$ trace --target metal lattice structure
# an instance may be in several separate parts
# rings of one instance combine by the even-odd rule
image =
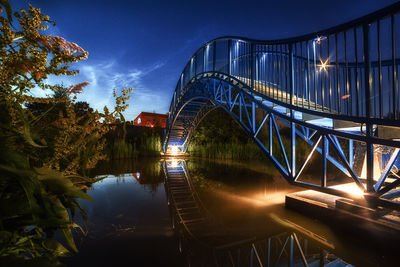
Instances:
[[[193,132],[200,121],[209,111],[217,107],[223,109],[238,122],[272,162],[286,180],[292,184],[332,194],[351,197],[352,195],[327,184],[327,166],[331,163],[364,192],[364,196],[373,203],[398,209],[398,205],[389,199],[400,182],[399,177],[395,170],[400,148],[400,95],[399,91],[400,39],[400,2],[374,13],[336,27],[315,33],[290,39],[262,41],[236,37],[223,37],[211,41],[199,48],[186,65],[179,79],[172,100],[162,148],[167,152],[170,146],[176,146],[185,152]],[[301,181],[300,176],[316,150],[320,153],[322,161],[322,175],[318,184]],[[302,159],[296,158],[296,146],[301,139],[310,145],[307,156]],[[277,150],[274,143],[280,144]]]

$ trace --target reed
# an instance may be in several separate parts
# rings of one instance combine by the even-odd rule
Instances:
[[[124,159],[142,157],[153,157],[160,156],[161,147],[162,129],[160,128],[152,128],[130,125],[126,125],[126,130],[124,134],[122,123],[121,125],[115,125],[114,129],[109,132],[106,137],[107,143],[106,149],[106,153],[110,159]]]
[[[189,144],[188,149],[188,153],[193,156],[210,159],[252,160],[265,160],[266,156],[246,132],[227,114],[222,110],[217,110],[208,114],[197,127]],[[273,135],[273,140],[272,149],[277,160],[284,165],[284,157],[277,137]],[[305,152],[309,147],[306,143],[296,139],[296,157],[298,162],[304,158]],[[284,148],[287,156],[290,148],[289,140],[289,129],[282,126],[280,132]],[[267,147],[269,138],[267,131],[261,131],[258,136],[259,140]]]

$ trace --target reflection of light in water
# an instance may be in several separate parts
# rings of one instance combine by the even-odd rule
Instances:
[[[172,159],[170,164],[168,165],[172,168],[177,168],[178,166],[178,160],[174,159]]]
[[[363,192],[355,183],[348,183],[346,184],[342,184],[329,187],[332,188],[349,193],[354,196],[360,197],[363,196],[364,193]]]
[[[230,199],[230,200],[239,202],[241,204],[249,204],[258,207],[265,207],[284,203],[285,197],[285,196],[288,192],[284,191],[274,192],[267,192],[265,188],[263,191],[248,195],[240,195],[232,193],[221,191],[218,192],[221,196]]]
[[[132,173],[132,177],[139,183],[140,183],[140,176],[141,176],[140,172],[135,172],[137,173]]]

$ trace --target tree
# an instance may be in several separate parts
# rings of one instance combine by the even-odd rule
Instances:
[[[60,244],[51,238],[57,229],[61,230],[71,250],[77,250],[72,237],[71,228],[80,228],[73,220],[76,209],[85,215],[75,198],[91,199],[84,191],[96,180],[84,176],[87,168],[93,167],[97,160],[103,158],[104,136],[109,124],[119,116],[123,120],[122,112],[127,108],[126,102],[132,89],[124,88],[121,95],[115,94],[116,102],[115,110],[111,112],[105,107],[103,112],[93,111],[87,104],[76,102],[76,94],[81,92],[88,82],[70,86],[48,84],[46,79],[52,75],[75,75],[79,71],[70,69],[71,64],[87,58],[88,53],[79,46],[58,36],[46,35],[46,29],[54,23],[38,9],[30,5],[28,9],[13,13],[7,0],[0,0],[0,5],[6,12],[0,13],[0,194],[0,265],[6,260],[9,266],[13,262],[19,264],[21,260],[32,260],[42,266],[46,263],[52,266],[58,264],[57,256],[65,255],[68,251]],[[54,96],[45,98],[37,98],[30,96],[30,90],[35,87],[53,90]]]

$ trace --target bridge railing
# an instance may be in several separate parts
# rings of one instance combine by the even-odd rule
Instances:
[[[277,102],[289,104],[307,110],[311,110],[327,114],[334,114],[344,119],[360,122],[366,121],[380,124],[397,125],[400,114],[399,71],[400,59],[400,2],[366,16],[330,29],[290,39],[266,41],[254,40],[237,37],[223,37],[210,41],[200,48],[187,63],[176,86],[170,109],[171,116],[182,90],[196,75],[206,72],[219,72],[235,77],[253,89]]]

